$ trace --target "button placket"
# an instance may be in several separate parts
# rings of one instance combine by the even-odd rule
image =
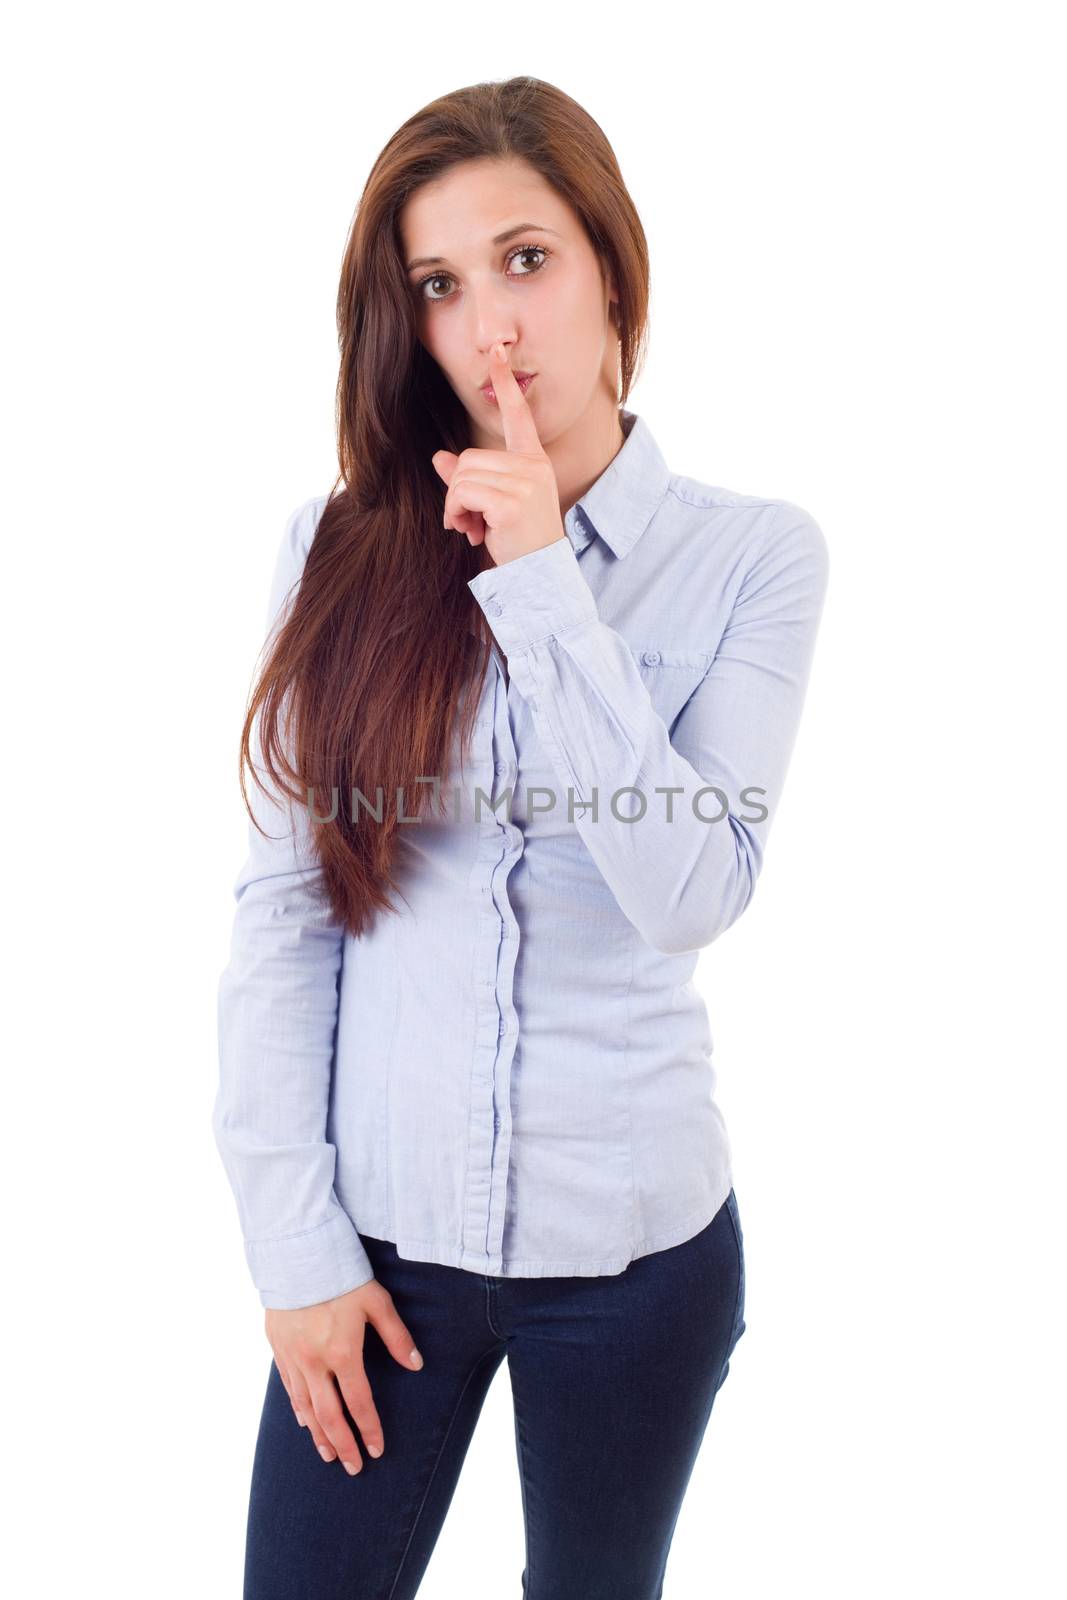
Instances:
[[[489,871],[488,891],[492,905],[487,907],[486,960],[492,963],[492,975],[484,979],[485,1004],[496,1014],[491,1046],[487,1036],[488,1016],[481,1027],[479,1050],[485,1050],[487,1076],[482,1080],[488,1088],[471,1110],[478,1124],[472,1133],[472,1145],[488,1154],[475,1191],[469,1198],[470,1248],[486,1252],[490,1262],[498,1262],[504,1226],[510,1143],[510,1075],[517,1031],[509,1014],[513,1007],[513,980],[516,963],[519,929],[507,895],[507,875],[522,849],[522,834],[498,810],[482,807],[486,839],[497,844]],[[493,715],[490,723],[494,773],[512,782],[518,761],[511,718],[509,691],[498,650],[494,643],[493,653],[497,676],[493,685]]]
[[[494,1133],[494,1065],[498,1042],[493,1021],[496,1013],[495,994],[499,953],[499,918],[494,895],[494,879],[502,860],[499,835],[483,809],[480,821],[475,814],[473,790],[467,800],[480,835],[477,855],[479,883],[485,907],[478,934],[475,970],[477,989],[476,1013],[477,1031],[469,1082],[469,1103],[467,1137],[468,1159],[462,1237],[465,1262],[473,1268],[490,1269],[485,1246],[490,1227]],[[487,675],[482,684],[483,706],[475,725],[479,742],[475,772],[491,772],[498,707],[499,665],[495,674]]]

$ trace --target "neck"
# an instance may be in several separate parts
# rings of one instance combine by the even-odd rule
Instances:
[[[594,413],[584,415],[568,430],[545,444],[544,448],[552,463],[559,492],[561,513],[565,515],[600,477],[621,449],[626,438],[621,425],[618,406],[614,404],[609,407],[598,407]]]

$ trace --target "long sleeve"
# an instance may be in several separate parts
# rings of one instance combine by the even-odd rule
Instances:
[[[370,1280],[375,1274],[354,1226],[333,1190],[336,1150],[325,1138],[344,936],[312,894],[318,877],[306,810],[273,790],[269,800],[250,776],[247,782],[250,806],[270,839],[248,822],[249,852],[234,886],[236,905],[229,962],[220,979],[218,994],[219,1085],[212,1118],[213,1132],[237,1202],[249,1268],[265,1308],[294,1309],[336,1297]],[[308,501],[289,517],[276,564],[267,619],[269,632],[300,576],[314,530],[316,501]],[[263,767],[258,725],[252,743],[253,759],[264,783],[272,787]]]
[[[469,579],[562,787],[557,805],[574,789],[574,824],[624,914],[652,947],[669,954],[699,950],[736,922],[752,898],[799,725],[828,580],[829,560],[824,534],[805,510],[782,500],[756,542],[713,659],[669,732],[653,703],[625,638],[599,619],[596,602],[567,537]]]

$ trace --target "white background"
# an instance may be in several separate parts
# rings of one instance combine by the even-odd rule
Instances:
[[[650,240],[654,288],[650,361],[628,405],[647,417],[673,471],[808,508],[831,548],[830,588],[803,723],[759,894],[741,923],[700,958],[746,1244],[747,1322],[680,1514],[664,1600],[1062,1595],[1063,1165],[1065,1134],[1062,902],[1064,416],[1063,75],[1050,6],[898,3],[576,9],[574,5],[55,5],[24,9],[5,31],[4,383],[9,991],[4,1155],[9,1588],[21,1596],[238,1597],[251,1455],[271,1356],[209,1121],[216,1077],[215,1006],[247,824],[237,784],[237,740],[281,529],[292,508],[333,484],[334,295],[347,226],[372,162],[400,121],[449,88],[524,72],[549,79],[583,103],[611,139]],[[522,1521],[506,1366],[498,1372],[419,1600],[518,1598]]]

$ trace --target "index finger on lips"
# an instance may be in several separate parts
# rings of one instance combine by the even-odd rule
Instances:
[[[507,450],[537,454],[543,451],[532,413],[513,373],[504,347],[498,342],[491,348],[495,366],[493,386],[501,413],[506,446]]]

